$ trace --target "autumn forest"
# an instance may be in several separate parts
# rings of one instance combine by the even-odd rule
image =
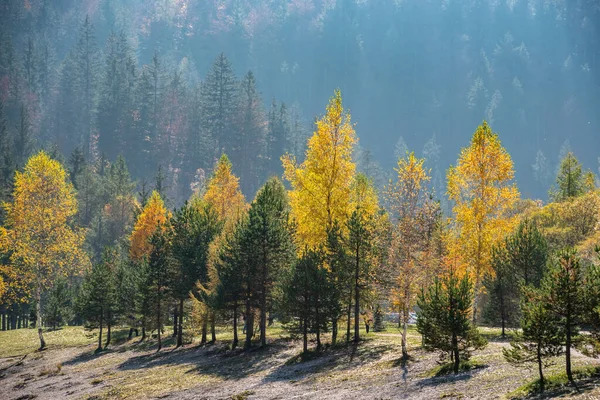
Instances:
[[[171,0],[159,2],[10,0],[0,4],[0,391],[20,398],[146,398],[171,395],[175,398],[402,398],[522,398],[600,395],[600,192],[598,138],[600,3],[581,0],[574,6],[551,1],[447,1],[421,6],[408,1],[236,1],[204,2]],[[369,58],[377,17],[390,28],[380,39],[385,45],[397,29],[415,30],[406,19],[425,13],[459,15],[466,21],[487,14],[494,31],[503,31],[492,52],[451,42],[463,59],[441,68],[460,77],[462,63],[477,55],[480,65],[453,83],[423,82],[420,90],[399,77],[404,97],[393,101],[375,75],[388,79],[378,63],[405,64],[395,56],[376,61]],[[573,28],[577,43],[558,71],[547,65],[538,70],[570,86],[545,98],[531,69],[542,57],[533,34],[529,53],[521,31],[505,32],[524,17],[552,32]],[[414,66],[432,51],[430,38],[418,49],[400,39],[394,42],[414,65],[397,67],[413,81],[430,73]],[[295,61],[285,41],[316,60]],[[485,40],[465,27],[462,42]],[[348,66],[322,66],[319,54]],[[555,163],[544,155],[551,150],[559,152]],[[434,35],[459,28],[443,25]],[[418,109],[435,114],[427,122]],[[394,9],[395,21],[381,14]],[[304,47],[317,42],[314,54]]]

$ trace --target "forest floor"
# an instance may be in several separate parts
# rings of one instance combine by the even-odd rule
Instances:
[[[488,399],[519,398],[524,392],[523,386],[536,378],[536,369],[517,368],[505,363],[501,349],[509,345],[508,340],[500,338],[498,329],[480,328],[489,341],[486,349],[474,352],[472,362],[480,368],[454,375],[434,377],[439,354],[425,352],[419,348],[420,336],[411,328],[409,332],[409,351],[413,359],[405,364],[401,361],[400,333],[397,328],[389,326],[386,332],[363,334],[364,339],[360,344],[329,347],[319,354],[312,353],[305,362],[298,360],[302,343],[287,339],[283,331],[277,326],[269,329],[269,344],[267,349],[228,350],[231,334],[224,330],[217,331],[217,344],[200,347],[194,343],[175,350],[171,338],[158,354],[155,341],[140,343],[137,338],[126,343],[123,330],[115,332],[116,341],[122,343],[96,355],[97,332],[86,332],[80,327],[70,327],[46,333],[48,350],[36,352],[37,334],[33,328],[0,332],[0,397],[4,399],[102,399],[125,398],[199,399],[416,399]],[[580,379],[577,389],[561,385],[547,394],[546,398],[558,396],[579,399],[600,399],[600,379],[596,378]],[[588,358],[576,352],[572,363],[579,370],[599,365],[600,361]],[[561,357],[547,370],[546,375],[557,374],[555,380],[559,382],[564,363]]]

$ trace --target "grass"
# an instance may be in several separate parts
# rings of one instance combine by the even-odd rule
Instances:
[[[544,392],[546,396],[551,396],[553,392],[563,391],[570,385],[565,371],[564,372],[545,376],[545,388]],[[538,378],[521,386],[507,395],[507,398],[514,399],[522,399],[540,393],[541,387],[539,378]],[[577,386],[578,381],[583,381],[591,379],[597,380],[600,376],[600,366],[587,366],[585,367],[577,368],[573,370],[573,377]],[[574,390],[578,390],[577,387],[571,387]]]
[[[437,377],[449,375],[454,373],[454,363],[450,362],[437,366],[429,371],[427,375],[430,377]],[[465,372],[477,369],[485,368],[487,365],[483,363],[473,360],[464,360],[459,362],[459,372]]]
[[[250,396],[254,394],[256,392],[246,390],[238,394],[233,395],[231,398],[233,400],[245,400]]]
[[[19,330],[0,331],[0,358],[13,357],[22,356],[36,351],[39,347],[39,341],[38,334],[36,329],[17,329]],[[48,346],[55,348],[74,347],[85,346],[94,342],[94,336],[85,331],[83,327],[66,327],[53,331],[49,330],[44,332],[44,338]]]

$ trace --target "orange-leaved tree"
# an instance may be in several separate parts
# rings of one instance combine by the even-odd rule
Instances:
[[[352,211],[350,201],[352,185],[356,167],[352,159],[353,148],[357,141],[350,114],[343,108],[341,92],[336,90],[327,107],[325,115],[316,122],[316,129],[309,141],[304,162],[298,165],[294,156],[287,154],[282,157],[285,178],[291,183],[292,189],[289,194],[293,218],[297,225],[297,236],[300,242],[297,249],[314,248],[326,242],[328,232],[336,221],[340,227],[344,227]]]
[[[508,233],[514,225],[514,218],[509,217],[509,211],[520,196],[515,183],[513,183],[514,172],[512,159],[501,143],[497,134],[493,132],[485,120],[476,130],[471,140],[470,146],[462,149],[456,166],[451,167],[448,172],[448,197],[455,203],[453,209],[455,227],[457,231],[459,251],[475,284],[475,292],[473,310],[473,321],[476,322],[482,285],[482,279],[485,273],[491,273],[491,259],[492,247]]]
[[[148,257],[152,249],[150,239],[159,226],[164,227],[166,222],[169,218],[169,214],[160,195],[157,191],[153,191],[145,206],[139,215],[133,229],[130,239],[130,257],[135,261],[139,261],[146,257]]]
[[[77,210],[77,202],[72,184],[68,182],[66,171],[58,161],[51,159],[45,152],[41,151],[29,159],[23,171],[15,174],[15,185],[13,193],[13,202],[4,204],[6,212],[6,239],[3,244],[11,251],[10,262],[20,278],[29,281],[34,292],[40,348],[45,348],[45,343],[42,332],[42,319],[41,296],[43,291],[50,288],[57,277],[80,273],[89,266],[89,259],[83,250],[84,230],[73,227],[72,223]]]

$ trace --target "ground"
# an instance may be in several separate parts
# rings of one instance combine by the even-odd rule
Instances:
[[[278,326],[269,329],[269,346],[265,349],[255,349],[248,351],[227,349],[232,334],[224,329],[217,332],[217,344],[200,347],[196,342],[175,350],[171,339],[158,354],[154,342],[139,343],[137,338],[125,343],[124,331],[117,331],[115,336],[121,343],[95,356],[97,332],[86,332],[82,327],[69,327],[46,333],[48,350],[36,352],[37,332],[31,329],[0,332],[0,396],[4,399],[95,399],[134,398],[199,399],[393,399],[498,399],[515,397],[516,389],[536,378],[536,371],[512,366],[504,361],[501,350],[509,343],[501,338],[497,329],[481,329],[490,342],[485,349],[474,353],[472,361],[483,366],[472,371],[444,377],[431,377],[437,364],[438,354],[425,352],[419,348],[420,338],[413,328],[409,332],[409,350],[413,359],[407,363],[401,363],[400,334],[398,329],[390,325],[385,332],[365,334],[361,344],[330,348],[303,361],[299,360],[301,342],[290,340]],[[589,380],[581,384],[578,392],[568,387],[560,391],[561,395],[579,399],[600,399],[600,382]],[[576,352],[573,363],[576,368],[599,364],[600,360],[590,359]],[[547,375],[563,371],[563,359],[557,359],[555,365],[548,369]]]

